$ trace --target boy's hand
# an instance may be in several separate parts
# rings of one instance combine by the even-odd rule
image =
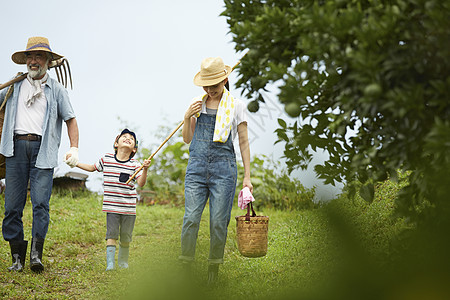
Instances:
[[[150,167],[151,161],[151,160],[146,159],[145,161],[144,159],[143,166],[144,169],[148,169],[149,165]]]

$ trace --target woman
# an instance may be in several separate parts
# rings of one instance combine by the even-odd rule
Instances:
[[[183,138],[186,143],[190,143],[190,156],[186,172],[185,183],[185,211],[181,239],[181,247],[182,253],[179,259],[188,264],[194,260],[196,243],[202,213],[208,199],[210,208],[210,245],[208,275],[208,283],[214,283],[217,279],[219,266],[223,261],[224,251],[227,235],[227,229],[230,219],[232,206],[236,188],[237,170],[233,141],[237,134],[245,172],[242,186],[254,191],[250,178],[250,153],[247,130],[246,107],[243,102],[233,97],[225,87],[228,81],[228,77],[232,69],[224,64],[222,58],[207,58],[202,61],[201,70],[194,76],[194,85],[202,86],[206,94],[193,100],[185,114],[182,132]]]

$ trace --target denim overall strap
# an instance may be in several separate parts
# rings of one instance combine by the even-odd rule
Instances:
[[[224,160],[231,159],[235,160],[235,153],[232,139],[231,138],[231,133],[225,143],[217,142],[213,142],[216,115],[200,114],[199,118],[197,118],[196,127],[194,133],[193,139],[190,146],[190,157],[201,157],[210,160]]]
[[[210,263],[222,263],[227,234],[227,228],[230,221],[231,212],[236,186],[237,172],[236,161],[233,143],[230,135],[225,143],[214,142],[213,138],[216,115],[201,114],[197,120],[193,138],[190,147],[190,156],[186,172],[185,183],[185,212],[182,231],[182,254],[179,259],[186,260],[193,260],[195,255],[195,247],[202,213],[209,197],[210,215],[210,250],[209,259]]]

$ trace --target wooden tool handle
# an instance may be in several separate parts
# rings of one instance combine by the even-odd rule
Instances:
[[[25,73],[5,83],[0,85],[0,90],[4,89],[4,88],[9,86],[13,84],[26,78],[28,73]]]
[[[184,119],[171,133],[161,144],[152,154],[148,159],[151,160],[162,147],[178,130],[184,123]],[[142,170],[143,166],[143,165],[131,176],[130,177],[126,183],[127,184],[132,180],[133,180],[138,173]]]

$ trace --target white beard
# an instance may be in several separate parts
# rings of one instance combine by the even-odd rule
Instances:
[[[46,63],[44,67],[41,67],[39,64],[39,69],[37,70],[31,70],[30,65],[27,65],[28,72],[31,78],[37,78],[42,76],[47,72],[48,68],[48,64]]]

